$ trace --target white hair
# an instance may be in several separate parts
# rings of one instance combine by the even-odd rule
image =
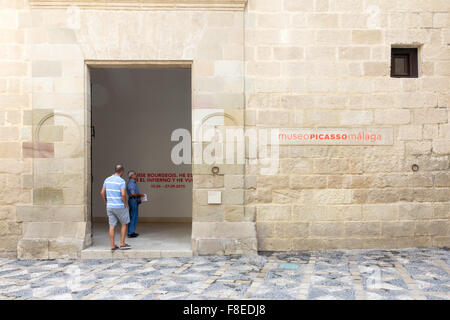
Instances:
[[[128,174],[128,178],[131,178],[133,174],[137,173],[134,171],[129,171]]]

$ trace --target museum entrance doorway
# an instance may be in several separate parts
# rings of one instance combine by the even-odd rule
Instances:
[[[191,66],[103,66],[89,66],[91,113],[91,198],[92,246],[83,251],[109,251],[108,226],[105,205],[99,193],[105,178],[113,174],[115,163],[123,164],[125,168],[123,179],[128,182],[128,172],[133,169],[138,175],[137,183],[140,193],[146,194],[148,201],[143,201],[139,207],[139,216],[136,232],[140,235],[135,238],[127,238],[126,242],[132,246],[131,250],[122,252],[128,257],[176,256],[191,255],[192,195],[192,170],[190,149],[191,141]],[[116,244],[120,241],[119,227],[116,227]],[[180,146],[187,144],[189,148],[180,150]],[[123,253],[113,252],[114,257]],[[189,134],[182,137],[183,132]]]

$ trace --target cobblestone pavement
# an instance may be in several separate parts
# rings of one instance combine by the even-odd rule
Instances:
[[[271,253],[233,257],[215,256],[201,256],[189,258],[168,258],[117,260],[72,260],[30,261],[0,260],[0,299],[445,299],[450,300],[450,249],[369,250]]]

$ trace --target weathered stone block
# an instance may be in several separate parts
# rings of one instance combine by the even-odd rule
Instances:
[[[368,60],[370,57],[370,47],[354,47],[348,46],[350,47],[340,47],[338,51],[338,55],[340,60]]]
[[[351,43],[351,32],[346,30],[318,30],[316,34],[316,38],[317,44],[322,45],[347,45]]]
[[[235,222],[244,221],[244,206],[225,206],[224,211],[224,220],[226,221]]]
[[[252,1],[248,3],[249,7],[249,10],[261,12],[267,11],[270,12],[276,12],[281,11],[282,5],[281,1],[265,0],[261,0],[259,1]]]
[[[321,210],[320,212],[325,212],[324,216],[320,218],[323,220],[349,221],[361,220],[362,210],[361,205],[330,205],[325,207],[325,210]]]
[[[59,222],[23,222],[23,239],[48,239],[52,238],[56,239],[61,234],[61,230],[63,226],[63,224]]]
[[[16,142],[0,142],[0,158],[17,158],[17,159],[21,158],[21,147],[20,143]]]
[[[307,174],[311,173],[312,165],[312,161],[309,159],[280,159],[280,173],[285,174]],[[280,186],[284,184],[287,186],[289,185],[289,179],[285,179],[279,183]],[[271,180],[279,179],[283,175],[277,175],[279,176],[274,176]]]
[[[35,204],[40,205],[60,205],[64,203],[63,194],[63,190],[61,189],[49,188],[36,188],[34,189],[33,190],[33,200]]]
[[[450,246],[450,236],[440,236],[438,237],[434,237],[432,240],[432,246],[435,247],[446,247]]]
[[[83,240],[85,239],[86,229],[86,222],[64,222],[62,226],[61,232],[59,235],[59,239],[74,239]]]
[[[11,221],[0,221],[0,234],[3,235],[20,235],[21,233],[21,226],[19,223]]]
[[[291,222],[275,222],[274,225],[274,236],[280,238],[299,238],[303,237],[305,238],[309,236],[309,223]]]
[[[225,240],[225,250],[224,254],[227,255],[243,255],[256,254],[257,250],[257,242],[256,238],[250,237],[252,238],[236,239],[229,239]]]
[[[289,187],[289,176],[283,175],[278,175],[264,176],[261,175],[257,176],[257,184],[258,188],[263,187],[267,187],[269,186],[275,188],[280,188]]]
[[[243,189],[244,187],[244,176],[242,175],[226,175],[224,179],[224,182],[225,188],[232,189]]]
[[[393,205],[373,204],[375,205],[370,204],[366,204],[362,206],[363,214],[363,220],[373,220],[377,221],[384,220],[398,220],[398,206],[394,204]]]
[[[19,132],[18,127],[0,127],[0,141],[9,141],[18,140],[19,134]]]
[[[374,189],[376,190],[372,190],[368,193],[367,202],[368,203],[394,203],[398,201],[399,201],[399,196],[397,190],[393,189],[386,189],[380,190]]]
[[[268,238],[262,238],[258,239],[258,250],[261,251],[288,251],[292,250],[292,239],[269,238]]]
[[[284,10],[289,11],[304,11],[308,12],[309,11],[314,11],[314,0],[286,0],[283,2],[283,6]]]
[[[59,44],[68,43],[75,43],[77,40],[74,30],[65,28],[53,28],[48,30],[49,43],[54,43]]]
[[[260,111],[258,112],[257,123],[260,125],[271,126],[288,125],[289,123],[290,115],[288,111]]]
[[[22,147],[23,157],[26,158],[53,158],[55,155],[55,148],[54,143],[44,142],[23,142]]]
[[[42,142],[56,142],[63,141],[64,127],[62,126],[53,126],[48,125],[44,126],[41,126],[39,132],[39,141]]]
[[[433,206],[430,204],[426,204],[406,203],[408,204],[403,204],[399,206],[399,219],[402,220],[414,220],[431,219],[433,216]]]
[[[450,233],[450,224],[448,220],[435,220],[433,221],[416,221],[415,229],[414,234],[419,236],[421,235],[444,236],[448,236]]]
[[[323,13],[310,13],[312,14],[307,14],[307,25],[311,28],[326,28],[330,29],[335,28],[338,26],[338,16],[337,14]]]
[[[193,178],[193,183],[194,181],[193,188],[196,189],[211,189],[220,188],[224,187],[224,176],[222,175],[194,175]]]
[[[380,30],[353,30],[352,33],[352,40],[354,44],[378,44],[382,42],[382,31]]]
[[[18,206],[17,209],[17,221],[52,221],[53,217],[51,210],[45,207],[42,208],[42,210],[36,210],[37,207],[31,206]]]
[[[344,224],[345,223],[337,222],[313,222],[310,226],[310,231],[311,237],[321,237],[326,238],[339,237],[343,237],[345,233]]]
[[[227,191],[223,193],[223,204],[228,205],[243,205],[244,203],[244,190],[227,190]]]
[[[415,226],[415,222],[413,221],[386,221],[381,223],[381,230],[382,236],[389,237],[400,237],[413,236],[414,234]]]
[[[450,75],[450,63],[446,62],[437,62],[435,68],[436,75],[446,76]]]
[[[322,158],[318,159],[313,159],[313,173],[320,173],[324,174],[337,173],[354,173],[361,170],[359,167],[361,167],[361,162],[355,160],[357,159],[335,159]]]
[[[409,185],[407,186],[414,187],[432,187],[433,185],[433,177],[431,174],[427,173],[423,173],[421,174],[415,174],[409,175]]]
[[[81,251],[83,248],[83,240],[62,240],[59,239],[55,240],[48,240],[48,259],[79,259]]]
[[[352,192],[351,190],[339,189],[327,189],[325,190],[318,190],[314,191],[314,200],[316,203],[323,204],[348,204],[352,202]]]
[[[49,245],[48,240],[44,239],[22,239],[18,242],[17,251],[18,259],[22,260],[41,259],[49,259],[49,253],[48,249]]]
[[[247,189],[255,189],[257,185],[257,176],[250,176],[246,175],[245,177],[244,175],[245,187]]]
[[[398,243],[396,239],[390,238],[381,238],[378,237],[374,238],[368,238],[363,240],[365,241],[360,241],[361,245],[361,248],[368,249],[381,249],[398,248]]]
[[[201,239],[197,240],[196,248],[196,252],[201,255],[202,254],[214,254],[223,255],[225,250],[223,241],[222,241],[218,239]]]
[[[258,206],[256,209],[256,218],[258,222],[261,221],[286,221],[291,219],[291,207],[289,206],[284,205],[280,205],[278,206]]]
[[[256,222],[256,230],[257,238],[269,238],[274,237],[274,223],[272,222]]]
[[[228,238],[235,238],[233,239],[255,237],[256,235],[255,222],[195,222],[195,220],[192,224],[192,238],[195,239]]]
[[[432,243],[432,237],[428,236],[416,236],[412,237],[402,237],[395,239],[395,247],[398,248],[422,248],[431,247]]]
[[[446,139],[447,140],[434,140],[433,143],[433,152],[437,154],[447,155],[450,154],[450,141]]]
[[[406,124],[410,122],[410,111],[406,109],[388,109],[384,110],[375,110],[375,123],[384,124]]]
[[[407,155],[418,155],[431,154],[432,144],[430,141],[419,141],[421,142],[415,141],[409,141],[405,143],[405,151]]]
[[[304,52],[303,48],[299,47],[276,47],[273,49],[274,57],[275,59],[280,60],[298,60],[304,57]]]
[[[387,63],[383,62],[366,62],[363,64],[364,70],[364,74],[367,76],[385,76],[388,74],[389,70],[389,66]]]
[[[257,221],[256,220],[256,210],[255,206],[250,205],[246,205],[244,208],[244,221],[253,222]]]
[[[315,189],[319,189],[326,188],[327,186],[327,176],[321,175],[290,175],[289,180],[289,186],[294,189],[304,189],[308,188]]]
[[[301,206],[294,205],[292,208],[292,216],[291,220],[293,221],[300,222],[304,222],[321,220],[323,217],[324,219],[323,220],[329,220],[325,218],[327,216],[326,210],[326,206],[299,205]]]
[[[373,121],[373,113],[372,111],[362,110],[346,110],[341,113],[341,123],[344,125],[367,125],[372,123]]]
[[[205,222],[217,222],[224,221],[224,207],[222,206],[199,205],[194,205],[193,210],[193,219],[194,221]]]
[[[0,206],[0,221],[7,220],[15,220],[16,214],[16,210],[15,206]]]
[[[428,108],[424,109],[415,109],[413,112],[413,119],[414,123],[420,124],[424,124],[443,123],[448,121],[448,114],[446,109],[444,108]]]
[[[345,222],[344,227],[345,225],[345,233],[346,237],[350,238],[357,237],[364,237],[362,238],[370,237],[379,236],[381,232],[381,223],[379,222],[363,222],[356,221],[352,222]]]
[[[406,126],[400,126],[399,131],[399,139],[402,140],[421,140],[422,138],[422,126],[418,125],[408,125]]]
[[[272,203],[282,204],[297,203],[302,203],[304,200],[304,198],[301,191],[287,189],[285,190],[273,190],[272,193]]]
[[[38,77],[60,77],[62,74],[62,65],[60,61],[33,61],[32,66],[32,76],[37,78]]]
[[[450,218],[450,204],[435,204],[434,207],[433,213],[433,217],[439,219],[446,219]]]
[[[292,247],[294,251],[301,250],[331,250],[340,248],[344,247],[353,249],[357,249],[362,247],[363,243],[358,239],[329,238],[329,239],[320,238],[300,239],[294,238],[293,240]]]

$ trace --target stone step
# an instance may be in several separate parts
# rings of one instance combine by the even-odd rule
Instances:
[[[137,249],[121,250],[117,250],[113,252],[109,249],[98,249],[88,248],[81,251],[81,259],[129,259],[148,258],[171,257],[189,257],[193,256],[192,250],[141,250]]]

